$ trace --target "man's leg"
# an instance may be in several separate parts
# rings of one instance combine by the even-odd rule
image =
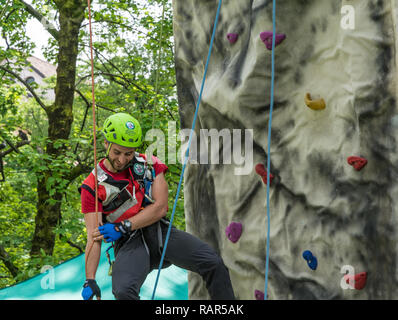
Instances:
[[[234,300],[235,298],[228,270],[224,264],[222,258],[207,244],[196,237],[186,232],[173,228],[172,228],[165,256],[165,259],[174,264],[180,267],[200,274],[205,282],[211,299],[216,300]]]
[[[112,268],[112,292],[117,300],[136,300],[140,299],[139,296],[140,289],[146,278],[149,272],[149,256],[142,239],[141,235],[141,231],[138,231],[134,238],[133,238],[128,241],[118,250],[115,261]]]

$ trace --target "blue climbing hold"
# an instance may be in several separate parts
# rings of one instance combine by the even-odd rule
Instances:
[[[305,251],[304,251],[302,255],[305,260],[306,260],[308,265],[312,270],[316,270],[317,266],[317,258],[313,255],[311,251],[307,250]]]

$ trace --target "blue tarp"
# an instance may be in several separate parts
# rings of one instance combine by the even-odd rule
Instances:
[[[76,257],[54,267],[46,266],[42,268],[42,273],[34,277],[13,286],[6,288],[0,290],[0,300],[14,299],[31,300],[82,300],[81,293],[83,284],[85,280],[85,256],[82,254]],[[167,268],[163,269],[162,268],[156,292],[155,299],[162,300],[188,300],[187,271],[173,265]],[[96,277],[97,282],[101,290],[103,300],[113,300],[111,277],[108,274],[109,264],[105,254],[106,246],[102,246],[102,252],[99,266],[97,270]],[[153,289],[157,274],[157,269],[149,274],[140,291],[140,298],[144,300],[151,299]]]

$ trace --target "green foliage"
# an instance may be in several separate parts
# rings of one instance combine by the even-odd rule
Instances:
[[[10,261],[19,271],[15,278],[0,258],[0,288],[28,278],[38,273],[42,264],[55,265],[85,251],[86,239],[84,219],[80,206],[80,196],[77,189],[93,166],[93,129],[91,75],[89,53],[88,22],[86,18],[80,31],[80,41],[75,88],[81,93],[75,95],[73,110],[73,123],[69,138],[50,141],[48,137],[48,115],[35,100],[26,98],[26,90],[15,84],[13,77],[0,70],[0,144],[4,138],[15,144],[21,141],[14,133],[19,127],[29,132],[30,143],[20,148],[18,153],[12,152],[3,158],[6,181],[0,183],[0,244],[8,254]],[[114,1],[100,0],[93,3],[94,57],[97,144],[98,159],[104,156],[100,130],[104,119],[114,112],[126,111],[134,115],[140,122],[145,132],[153,128],[161,129],[168,142],[168,121],[176,121],[179,130],[172,37],[172,13],[171,2],[166,0],[146,1],[126,0]],[[7,38],[7,45],[0,48],[0,62],[7,58],[13,72],[20,72],[26,64],[26,57],[30,56],[34,46],[24,31],[30,15],[19,1],[12,1],[10,6],[6,8],[0,26],[3,36]],[[57,200],[53,196],[59,193],[63,195],[61,202],[61,221],[54,229],[56,240],[53,255],[48,257],[42,249],[41,255],[33,258],[29,256],[35,225],[35,217],[39,205],[53,205]],[[169,186],[169,218],[172,211],[181,169],[181,164],[170,164],[166,176]],[[33,0],[32,6],[58,28],[56,8],[53,1]],[[183,190],[182,186],[173,225],[181,229],[185,229]],[[50,63],[57,64],[58,42],[51,37],[43,53]],[[38,196],[39,181],[43,181],[49,197],[45,204]],[[49,144],[57,150],[62,150],[62,156],[54,157],[45,152]],[[79,176],[71,178],[70,174],[78,166],[85,168]],[[47,88],[55,88],[56,77],[46,79]],[[143,153],[152,142],[146,141],[139,151]],[[44,88],[35,88],[37,93]],[[178,141],[177,150],[181,147]]]
[[[4,247],[11,258],[12,263],[21,271],[18,275],[17,279],[7,278],[0,279],[0,284],[11,284],[16,281],[21,280],[25,277],[24,270],[27,270],[29,262],[28,256],[29,244],[28,240],[33,233],[34,228],[35,204],[35,193],[25,193],[20,191],[25,187],[31,188],[34,187],[20,177],[15,179],[1,183],[0,184],[0,244]],[[8,270],[0,263],[0,276],[10,276]]]

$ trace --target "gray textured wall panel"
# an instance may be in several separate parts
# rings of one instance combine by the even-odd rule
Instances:
[[[287,37],[275,50],[275,100],[272,129],[271,156],[271,172],[275,175],[270,194],[271,217],[269,299],[397,299],[397,242],[398,154],[397,143],[398,131],[396,65],[397,1],[337,1],[321,0],[313,1],[277,1],[276,25],[278,33],[285,33]],[[237,299],[254,299],[254,289],[264,290],[266,226],[265,186],[254,170],[256,163],[266,163],[271,71],[271,51],[267,50],[259,35],[263,31],[272,30],[272,1],[254,0],[224,0],[195,133],[202,129],[253,129],[253,168],[247,176],[234,175],[235,164],[189,164],[185,174],[184,186],[187,229],[213,246],[221,255],[230,272]],[[182,127],[190,129],[202,78],[218,2],[214,0],[173,0],[177,85]],[[352,265],[356,272],[368,272],[366,287],[361,290],[343,290],[340,285],[343,265]],[[199,275],[190,274],[190,297],[194,299],[209,298]],[[349,4],[355,9],[355,26],[354,30],[341,28],[342,6]],[[243,234],[236,244],[225,237],[225,229],[232,220],[243,223]],[[321,96],[327,104],[325,110],[313,111],[304,104],[304,97],[307,92],[316,98]],[[360,172],[346,163],[349,156],[364,156],[369,162]],[[310,270],[302,256],[303,250],[311,250],[318,259],[318,269]],[[239,34],[238,42],[231,44],[225,36],[230,32]]]

